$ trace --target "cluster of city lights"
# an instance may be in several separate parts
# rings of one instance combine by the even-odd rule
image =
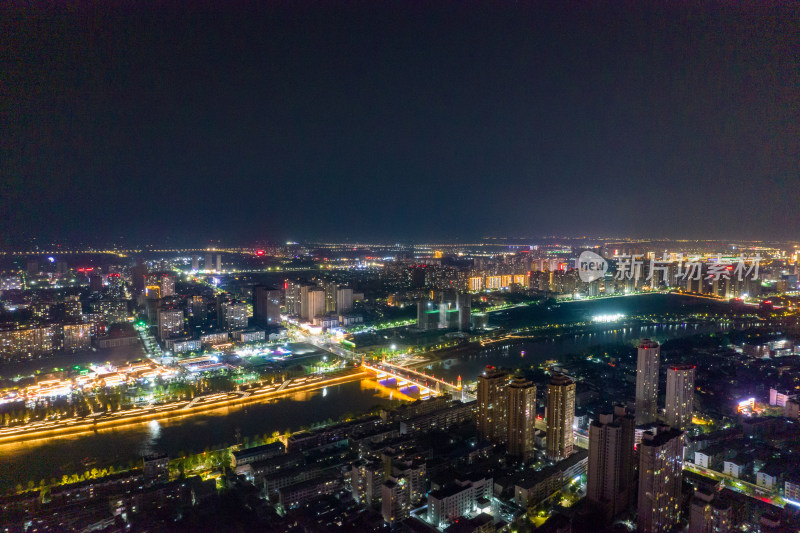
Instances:
[[[598,323],[606,323],[615,322],[624,318],[625,318],[625,315],[618,313],[614,314],[609,314],[597,315],[593,316],[592,321]]]

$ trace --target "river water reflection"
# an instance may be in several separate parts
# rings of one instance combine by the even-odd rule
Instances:
[[[245,407],[225,408],[182,419],[158,422],[154,421],[67,438],[30,441],[18,444],[0,445],[0,491],[21,482],[46,480],[109,465],[124,466],[150,451],[161,450],[177,457],[181,452],[195,453],[235,443],[237,431],[245,438],[289,429],[295,432],[304,426],[330,418],[336,419],[348,412],[360,412],[376,405],[390,405],[393,399],[407,398],[370,380],[364,380],[316,390],[298,393],[261,404],[252,404]]]
[[[292,430],[331,418],[336,419],[348,412],[361,412],[375,405],[387,405],[401,396],[373,381],[365,380],[298,394],[261,404],[222,409],[205,414],[171,421],[146,423],[69,438],[0,445],[0,491],[21,482],[47,480],[97,467],[126,465],[148,451],[161,450],[175,457],[183,452],[195,453],[235,442],[237,433],[248,437]],[[453,382],[459,375],[470,381],[488,364],[511,367],[533,364],[598,345],[630,342],[646,337],[662,340],[722,329],[723,325],[678,325],[617,329],[612,326],[597,333],[509,345],[498,344],[437,363],[431,367],[435,374]],[[550,311],[552,318],[564,322],[584,319],[588,314],[632,314],[652,311],[681,313],[714,309],[722,305],[714,301],[692,300],[679,296],[651,295],[562,305]],[[498,319],[518,321],[530,310],[509,311]],[[536,310],[537,318],[530,317],[535,323],[544,311]]]

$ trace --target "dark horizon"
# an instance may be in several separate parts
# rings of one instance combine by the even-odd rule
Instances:
[[[207,242],[212,238],[238,244],[269,240],[454,241],[493,235],[624,235],[655,238],[796,240],[800,206],[800,33],[800,5],[776,2],[710,6],[625,3],[589,7],[476,3],[439,5],[380,4],[316,5],[301,3],[262,6],[238,1],[237,6],[84,3],[77,7],[3,7],[1,45],[10,52],[0,62],[5,78],[0,106],[0,189],[4,244],[19,244],[34,236],[44,241],[114,242],[121,235],[127,242]]]
[[[336,245],[354,246],[353,250],[360,249],[395,247],[410,249],[417,246],[467,247],[473,246],[522,249],[532,246],[549,247],[595,248],[609,243],[624,243],[650,245],[697,246],[703,248],[723,248],[731,246],[745,249],[749,246],[771,246],[777,248],[788,246],[800,247],[800,240],[772,239],[692,239],[652,237],[612,236],[563,236],[486,236],[458,239],[363,239],[343,237],[331,239],[302,239],[287,241],[264,238],[248,240],[218,239],[190,239],[179,237],[171,237],[160,240],[138,241],[127,239],[102,241],[33,239],[12,244],[0,244],[0,251],[12,254],[80,254],[86,252],[100,252],[104,250],[136,250],[143,253],[155,253],[159,251],[180,250],[269,249],[294,245],[313,249],[317,247],[321,249]]]

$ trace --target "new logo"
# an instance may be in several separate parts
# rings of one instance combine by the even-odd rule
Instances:
[[[608,263],[604,258],[593,252],[589,251],[583,251],[579,257],[578,262],[578,270],[580,279],[585,282],[591,282],[601,278],[604,276],[608,269]]]

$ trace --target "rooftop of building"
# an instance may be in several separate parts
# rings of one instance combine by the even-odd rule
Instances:
[[[275,441],[275,442],[254,447],[234,451],[233,454],[235,458],[239,458],[262,454],[263,453],[281,453],[286,450],[283,443],[279,441]]]
[[[673,428],[668,429],[662,429],[656,433],[651,431],[645,432],[642,439],[641,446],[646,447],[653,446],[657,447],[665,444],[673,439],[683,437],[683,431]]]
[[[457,494],[466,490],[470,489],[472,485],[471,483],[465,484],[449,483],[440,489],[429,492],[429,498],[440,500],[453,496]]]
[[[445,533],[473,533],[477,528],[486,526],[488,524],[493,524],[494,520],[494,517],[486,513],[482,513],[472,518],[461,517],[454,520],[453,523],[444,530]]]

